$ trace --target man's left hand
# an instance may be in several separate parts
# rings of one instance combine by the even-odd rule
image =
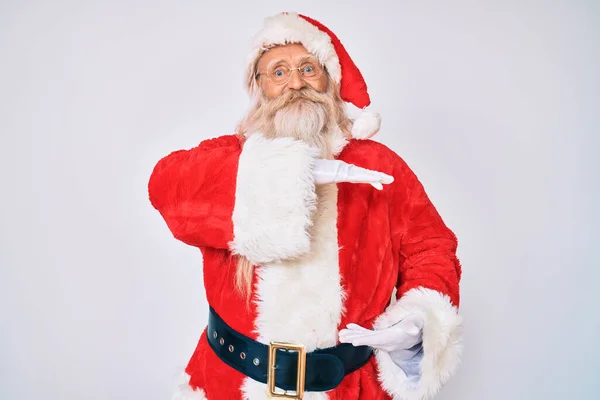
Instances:
[[[411,315],[394,325],[388,328],[380,330],[370,330],[356,324],[349,324],[346,329],[342,329],[339,333],[340,342],[345,343],[350,343],[355,346],[368,346],[388,352],[392,352],[403,353],[403,350],[409,352],[411,348],[422,341],[422,334],[423,320],[421,316],[415,315]]]

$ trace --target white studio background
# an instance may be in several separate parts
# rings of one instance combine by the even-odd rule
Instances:
[[[347,1],[343,3],[260,1],[1,1],[0,10],[0,400],[170,400],[176,374],[186,366],[207,316],[199,251],[175,240],[147,198],[147,180],[156,161],[171,151],[194,146],[205,138],[231,133],[249,103],[243,88],[243,69],[248,43],[266,16],[283,11],[299,11],[320,20],[339,36],[367,80],[375,109],[382,113],[383,125],[377,139],[394,149],[411,164],[449,226],[458,234],[463,273],[461,311],[466,320],[465,354],[459,371],[437,398],[444,400],[598,399],[600,388],[600,266],[597,248],[600,203],[598,163],[600,116],[600,2],[590,1]]]

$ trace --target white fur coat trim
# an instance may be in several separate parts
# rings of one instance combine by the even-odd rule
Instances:
[[[300,259],[277,263],[270,263],[257,269],[258,279],[255,287],[257,312],[257,316],[254,323],[258,341],[266,344],[272,341],[302,343],[308,353],[318,348],[326,348],[336,345],[343,304],[343,292],[339,270],[337,223],[337,201],[338,193],[336,184],[318,185],[316,190],[318,198],[317,209],[314,216],[314,225],[310,253]],[[242,390],[244,400],[266,400],[266,385],[246,377]],[[328,394],[324,392],[307,392],[303,400],[328,400]]]
[[[375,351],[379,372],[379,379],[384,389],[396,400],[421,400],[430,399],[435,396],[452,375],[458,366],[462,352],[462,317],[458,315],[457,310],[450,302],[448,297],[437,291],[424,288],[416,288],[407,292],[395,303],[389,306],[387,310],[375,321],[374,329],[381,329],[391,326],[412,313],[420,313],[424,316],[423,339],[424,356],[421,365],[421,377],[418,385],[413,386],[409,383],[406,375],[393,361],[387,352]]]
[[[259,134],[251,134],[244,144],[239,161],[234,209],[232,217],[233,223],[234,237],[229,247],[232,253],[244,256],[256,265],[298,258],[308,253],[310,249],[312,218],[316,208],[316,197],[313,173],[314,159],[320,155],[319,150],[301,141],[290,138],[267,139]]]

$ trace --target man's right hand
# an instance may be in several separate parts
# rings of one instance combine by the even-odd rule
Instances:
[[[316,159],[313,171],[314,178],[316,184],[322,184],[343,182],[358,183],[367,183],[379,190],[383,190],[383,184],[389,184],[395,181],[393,177],[383,173],[363,168],[338,160]]]

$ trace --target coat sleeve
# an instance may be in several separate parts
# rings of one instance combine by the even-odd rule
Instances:
[[[426,192],[422,184],[403,160],[399,159],[394,170],[395,182],[390,194],[392,205],[391,215],[393,228],[396,233],[399,265],[396,299],[375,321],[374,329],[383,329],[393,325],[410,314],[417,313],[423,316],[423,352],[420,364],[420,377],[416,382],[408,377],[386,352],[377,351],[376,355],[382,386],[393,398],[405,400],[433,398],[456,370],[462,353],[462,317],[458,315],[459,299],[459,284],[461,277],[461,265],[456,255],[457,237],[445,224]]]
[[[162,215],[174,237],[190,245],[200,247],[204,246],[229,250],[234,254],[244,256],[256,265],[300,257],[310,252],[310,234],[313,214],[316,208],[316,193],[312,170],[319,151],[303,142],[289,138],[266,139],[257,132],[242,143],[236,136],[225,136],[205,141],[193,149],[176,151],[160,160],[155,167],[149,181],[149,194],[151,203]]]
[[[149,179],[148,185],[149,199],[154,208],[160,213],[174,237],[189,245],[197,247],[210,247],[220,249],[227,249],[233,237],[233,226],[231,218],[234,206],[235,192],[235,183],[241,149],[238,138],[231,136],[224,136],[218,138],[205,140],[192,149],[174,151],[157,162]]]

